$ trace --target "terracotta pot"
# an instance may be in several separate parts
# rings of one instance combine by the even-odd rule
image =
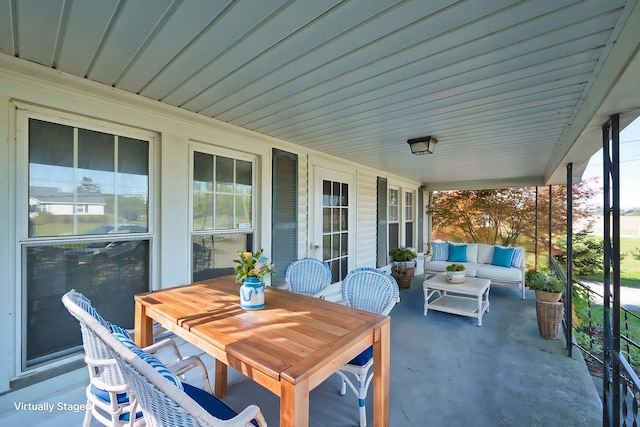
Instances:
[[[562,296],[562,292],[552,292],[537,290],[535,290],[536,300],[550,302],[559,302]]]

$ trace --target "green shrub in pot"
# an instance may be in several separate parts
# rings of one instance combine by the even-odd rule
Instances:
[[[552,302],[559,301],[565,289],[565,284],[556,276],[549,271],[545,270],[528,270],[525,274],[525,285],[536,292],[536,299],[544,301],[550,301]]]
[[[415,261],[417,256],[416,252],[409,248],[395,248],[390,251],[389,254],[393,259],[393,261],[398,262],[402,262]]]

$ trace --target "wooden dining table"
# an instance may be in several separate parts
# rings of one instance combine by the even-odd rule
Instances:
[[[309,423],[309,392],[369,346],[373,346],[373,426],[378,427],[389,427],[390,317],[352,308],[340,304],[271,287],[265,289],[265,308],[258,310],[245,310],[240,307],[239,284],[235,283],[234,276],[224,276],[187,285],[135,295],[135,340],[140,347],[153,343],[152,325],[154,320],[168,330],[213,356],[216,360],[214,393],[219,397],[224,397],[227,391],[227,368],[232,367],[280,397],[280,427],[307,427]],[[354,414],[359,413],[354,406]]]

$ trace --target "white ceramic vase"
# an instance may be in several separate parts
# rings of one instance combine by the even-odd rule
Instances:
[[[265,287],[258,277],[247,277],[240,288],[240,304],[243,309],[252,310],[260,309],[264,308],[265,304],[264,291]]]

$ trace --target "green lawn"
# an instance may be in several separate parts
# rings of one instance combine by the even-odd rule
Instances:
[[[603,307],[592,303],[590,315],[593,323],[590,325],[585,322],[580,329],[583,333],[578,333],[576,337],[580,345],[594,352],[597,356],[601,357],[602,345],[602,338],[601,334],[595,333],[588,334],[589,327],[597,326],[602,328],[603,324]],[[631,310],[626,316],[622,310],[620,315],[621,325],[621,334],[636,343],[640,342],[640,318],[637,317],[640,312]],[[629,346],[623,339],[621,342],[621,350],[627,355],[627,359],[637,372],[640,367],[640,349],[633,346]],[[589,348],[589,340],[588,335],[590,335],[593,348]]]
[[[628,254],[621,259],[621,285],[623,286],[640,288],[640,261],[633,258],[629,253],[636,248],[640,248],[640,238],[620,238],[620,248],[621,254]],[[625,316],[624,312],[621,313],[621,326],[623,335],[627,335],[633,342],[640,343],[640,319],[635,316],[640,316],[640,312],[634,311],[630,312],[634,314],[629,314]],[[597,354],[602,351],[602,337],[597,334],[592,334],[588,332],[589,328],[589,324],[584,324],[582,331],[577,334],[577,338],[579,343],[586,348],[589,348],[589,340],[588,336],[591,336],[591,345],[595,346],[591,349]],[[623,352],[628,353],[627,358],[636,371],[637,374],[640,369],[640,349],[632,347],[628,348],[624,341],[621,344]],[[603,309],[601,305],[592,304],[590,315],[595,326],[602,327]],[[590,277],[587,279],[602,281],[602,276],[598,277]]]
[[[624,286],[640,288],[640,261],[633,258],[629,253],[636,248],[640,248],[640,238],[627,238],[621,237],[620,242],[620,249],[622,257],[621,264],[621,285]],[[603,276],[593,276],[589,277],[584,277],[584,279],[599,281],[603,280]],[[628,254],[625,257],[624,254]]]
[[[636,260],[629,254],[623,258],[621,262],[621,280],[630,281],[634,283],[626,286],[633,286],[640,287],[640,260]],[[640,238],[620,238],[620,245],[621,253],[629,253],[636,248],[640,248]]]

